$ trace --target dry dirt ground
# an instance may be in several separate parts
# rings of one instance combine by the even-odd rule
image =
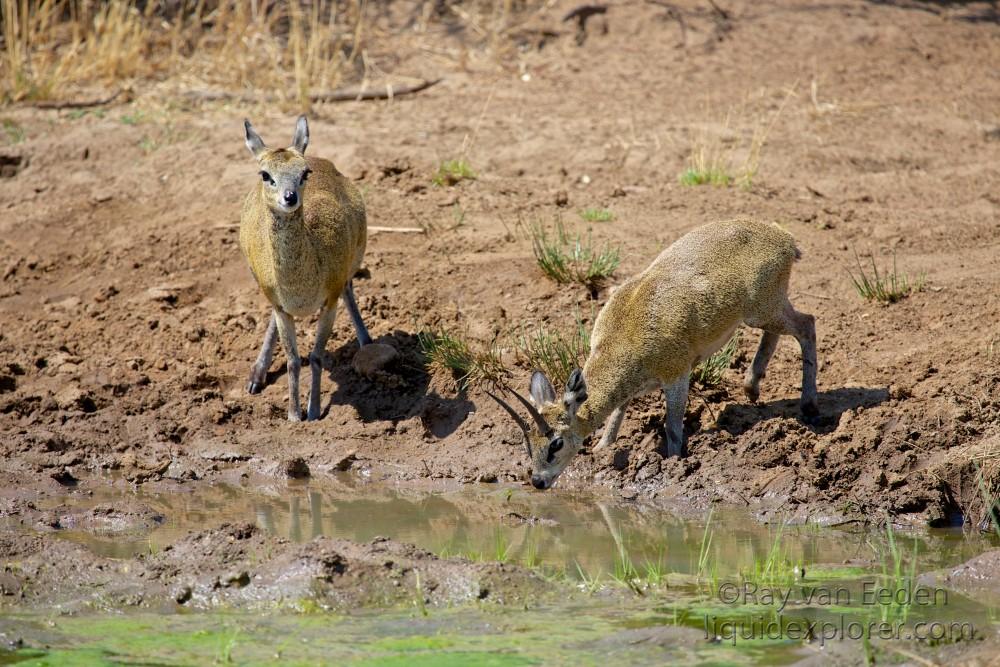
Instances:
[[[241,137],[246,114],[269,143],[290,141],[294,110],[220,103],[199,106],[138,92],[133,102],[86,113],[8,107],[1,115],[25,132],[2,147],[0,193],[0,484],[15,515],[16,496],[45,494],[77,477],[112,469],[132,480],[210,478],[233,466],[282,475],[349,467],[375,478],[522,481],[527,467],[516,427],[491,400],[426,371],[416,333],[446,327],[482,345],[540,325],[569,331],[580,317],[589,326],[609,292],[554,284],[536,268],[526,227],[560,219],[575,233],[590,230],[596,243],[621,245],[622,263],[612,283],[640,270],[668,244],[698,224],[745,215],[776,221],[795,234],[804,255],[792,277],[791,300],[817,318],[821,420],[815,427],[800,423],[796,409],[800,364],[795,341],[782,340],[756,406],[747,403],[738,385],[759,333],[744,334],[740,358],[720,388],[692,396],[688,411],[689,457],[669,460],[659,455],[663,406],[659,395],[634,403],[612,451],[580,455],[556,488],[605,488],[622,496],[704,507],[712,500],[831,520],[893,515],[906,524],[978,522],[984,517],[971,452],[997,452],[1000,429],[1000,32],[996,7],[987,3],[781,2],[728,2],[722,14],[704,3],[615,3],[579,33],[561,17],[575,5],[562,1],[528,21],[499,56],[458,57],[449,48],[417,50],[396,59],[392,74],[445,79],[422,93],[396,99],[316,106],[312,113],[310,153],[329,157],[366,192],[370,225],[425,227],[426,234],[372,233],[365,260],[371,276],[355,285],[372,336],[400,351],[398,363],[370,380],[351,370],[356,344],[347,316],[337,321],[324,372],[325,412],[321,421],[293,424],[285,420],[286,383],[280,351],[263,395],[248,396],[243,387],[269,315],[235,242],[242,198],[257,176]],[[770,128],[751,187],[682,186],[678,178],[698,145],[721,145],[737,172],[757,131]],[[859,299],[848,276],[855,250],[927,278],[925,289],[887,308]],[[479,177],[449,188],[429,184],[439,161],[465,155]],[[613,210],[614,221],[585,223],[578,212],[590,206]],[[300,350],[312,339],[311,323],[301,323]],[[521,361],[514,372],[523,387],[530,369]]]

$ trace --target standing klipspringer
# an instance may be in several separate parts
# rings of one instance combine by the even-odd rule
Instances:
[[[290,148],[268,149],[248,121],[244,121],[246,146],[260,165],[258,181],[245,198],[240,227],[240,245],[257,282],[273,308],[260,353],[252,367],[247,388],[252,395],[262,390],[278,336],[286,353],[289,392],[288,419],[294,421],[302,420],[299,398],[300,359],[297,348],[294,318],[320,311],[315,343],[310,355],[311,387],[307,416],[310,421],[319,418],[322,358],[334,321],[338,297],[342,298],[350,315],[361,347],[371,342],[355,300],[351,281],[362,262],[366,245],[366,212],[361,192],[326,159],[304,156],[310,136],[305,116],[299,116]]]

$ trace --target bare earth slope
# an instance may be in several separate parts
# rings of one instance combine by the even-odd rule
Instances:
[[[467,64],[441,55],[410,59],[399,71],[446,80],[411,98],[320,106],[312,114],[310,152],[330,158],[364,189],[372,225],[424,226],[427,235],[371,234],[366,261],[371,277],[355,286],[372,335],[402,352],[396,366],[370,380],[350,369],[356,343],[347,317],[341,315],[331,340],[324,384],[329,410],[318,423],[287,424],[281,353],[263,395],[250,397],[242,389],[267,321],[267,311],[235,244],[240,201],[256,174],[241,138],[242,117],[250,115],[268,143],[290,141],[293,114],[274,109],[215,106],[169,110],[151,98],[95,116],[17,108],[3,113],[25,128],[26,140],[0,149],[20,170],[0,180],[0,475],[3,485],[45,489],[92,470],[119,469],[131,479],[209,477],[226,465],[283,473],[299,457],[314,474],[345,465],[392,478],[452,477],[485,481],[522,479],[526,465],[515,427],[487,397],[457,393],[447,378],[432,378],[424,369],[415,334],[448,326],[483,344],[541,323],[568,331],[579,317],[589,324],[608,295],[549,282],[535,266],[525,226],[561,217],[571,229],[623,247],[618,280],[641,269],[678,235],[707,221],[745,215],[778,221],[795,235],[804,254],[792,278],[792,300],[818,319],[821,423],[812,428],[797,421],[798,351],[793,340],[782,340],[756,406],[747,404],[738,387],[758,334],[744,335],[741,359],[721,388],[690,397],[688,459],[667,461],[658,454],[663,403],[656,395],[633,405],[613,451],[580,456],[560,482],[702,506],[716,498],[769,511],[853,517],[891,514],[916,523],[981,519],[970,451],[998,449],[1000,409],[1000,29],[989,4],[797,2],[730,2],[724,17],[701,4],[678,3],[684,23],[657,4],[622,4],[589,21],[582,45],[560,17],[574,5],[565,2],[531,21],[506,56]],[[677,181],[694,146],[720,145],[735,172],[747,161],[754,132],[770,129],[750,188],[687,187]],[[887,308],[862,301],[848,279],[856,251],[926,276],[926,289]],[[438,162],[458,156],[464,143],[478,178],[447,189],[429,185]],[[593,205],[613,210],[613,222],[585,224],[578,211]],[[522,385],[530,368],[516,369]]]

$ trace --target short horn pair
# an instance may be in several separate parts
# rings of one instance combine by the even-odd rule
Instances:
[[[527,423],[513,407],[501,398],[490,391],[485,392],[502,407],[514,420],[522,430],[526,449],[529,459],[533,457],[530,441],[530,428]],[[552,431],[542,415],[538,411],[528,400],[512,389],[507,389],[520,403],[524,405],[534,420],[540,433],[546,437],[550,435]]]

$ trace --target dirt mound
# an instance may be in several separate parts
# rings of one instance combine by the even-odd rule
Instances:
[[[1000,605],[1000,550],[989,550],[958,566],[942,572],[932,573],[920,577],[920,583],[930,586],[944,586],[957,591],[968,597],[989,605]]]
[[[507,604],[542,598],[552,590],[550,584],[522,568],[498,563],[471,563],[462,559],[441,559],[414,546],[379,537],[364,545],[341,539],[318,538],[303,545],[268,536],[253,525],[229,525],[193,534],[155,553],[126,560],[99,558],[78,544],[50,537],[6,533],[0,536],[0,560],[3,564],[1,604],[110,608],[132,606],[159,608],[176,604],[188,607],[267,608],[275,607],[349,609],[375,605],[418,604],[437,605],[479,600]]]

